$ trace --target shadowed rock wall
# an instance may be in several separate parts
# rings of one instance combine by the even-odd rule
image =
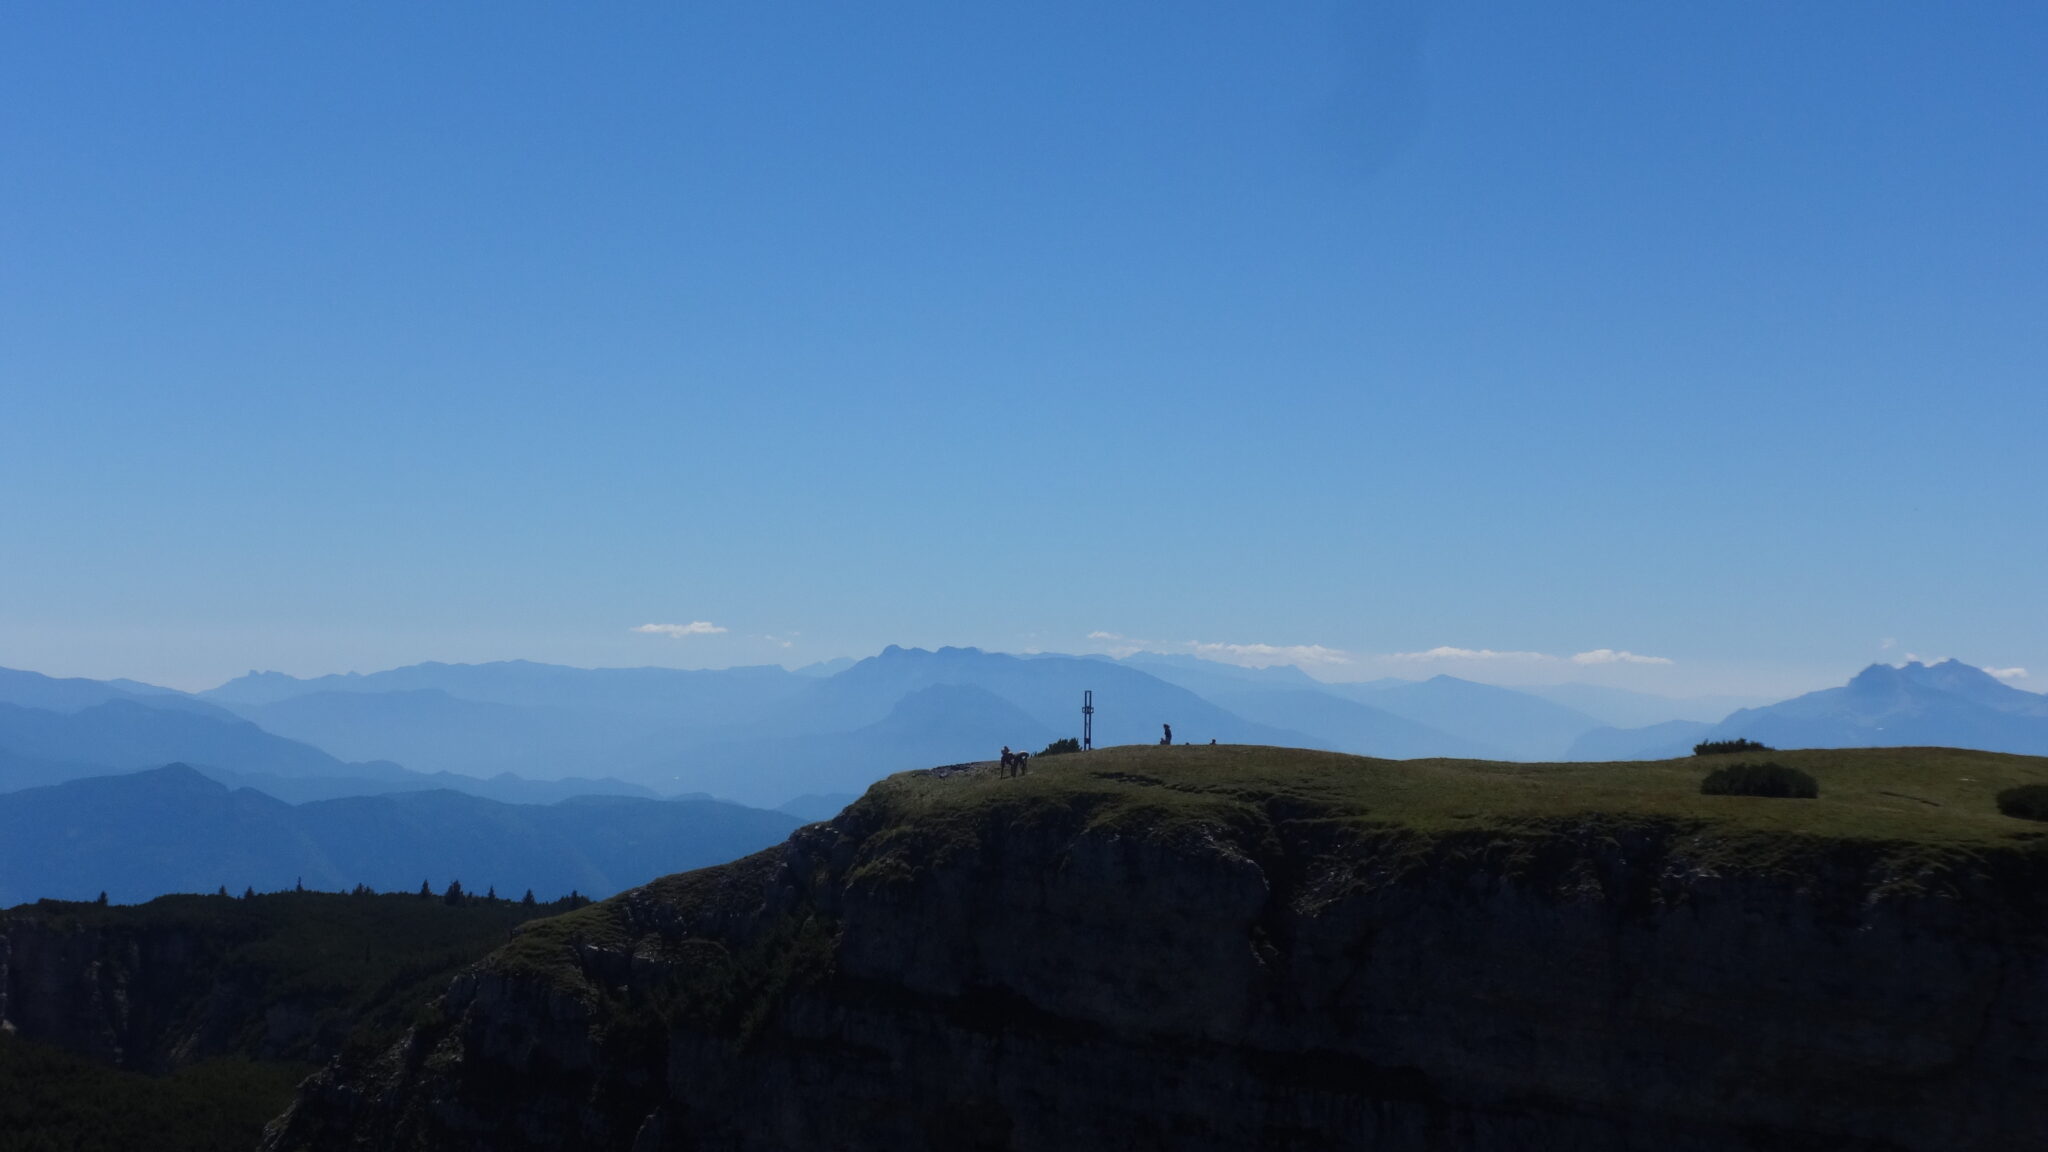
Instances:
[[[2022,1149],[2048,1133],[2048,955],[2041,934],[2048,871],[2039,854],[2009,853],[1959,872],[1900,875],[1878,847],[1830,844],[1753,869],[1722,864],[1696,831],[1667,825],[1559,827],[1430,836],[1271,810],[1255,824],[1095,824],[1084,806],[993,813],[979,825],[894,823],[866,802],[758,857],[666,881],[532,930],[547,940],[461,977],[431,1020],[377,1060],[329,1067],[271,1132],[268,1149],[1232,1149]]]

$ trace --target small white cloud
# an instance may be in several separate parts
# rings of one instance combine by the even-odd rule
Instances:
[[[1895,638],[1887,637],[1881,640],[1879,645],[1880,649],[1887,651],[1896,647],[1898,642]]]
[[[1284,664],[1303,665],[1338,665],[1352,663],[1352,657],[1349,653],[1322,645],[1274,645],[1261,643],[1241,644],[1188,641],[1183,645],[1188,651],[1205,658],[1252,667],[1265,667]]]
[[[1151,645],[1150,641],[1107,630],[1094,630],[1087,635],[1087,639],[1101,645],[1103,652],[1117,659],[1121,659],[1149,649]]]
[[[793,647],[793,637],[801,634],[792,632],[787,637],[770,634],[765,634],[760,638],[785,650]]]
[[[1612,664],[1618,663],[1650,665],[1670,665],[1674,663],[1670,658],[1640,655],[1623,650],[1616,650],[1603,648],[1579,653],[1571,657],[1572,662],[1583,665]]]
[[[666,636],[676,639],[681,639],[688,636],[720,634],[728,632],[727,628],[703,621],[694,621],[687,624],[662,624],[650,623],[637,626],[631,629],[635,633]]]
[[[1992,668],[1983,669],[1989,674],[2003,680],[2013,680],[2024,679],[2028,677],[2027,669],[2023,667],[2013,667],[2004,669]]]
[[[1555,659],[1547,654],[1530,651],[1500,651],[1488,649],[1472,649],[1447,646],[1440,646],[1426,651],[1390,654],[1387,659],[1414,662],[1457,661],[1485,661],[1540,662]]]

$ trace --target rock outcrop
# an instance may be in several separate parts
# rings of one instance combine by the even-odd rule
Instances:
[[[1800,840],[1767,858],[1733,851],[1712,826],[1654,817],[1543,819],[1473,828],[1405,826],[1248,785],[1227,796],[1183,788],[1163,758],[1156,776],[1071,770],[1071,784],[1007,787],[985,778],[893,777],[839,817],[745,861],[664,880],[576,913],[529,925],[519,939],[458,979],[433,1012],[390,1051],[337,1062],[309,1082],[265,1142],[271,1152],[353,1149],[1242,1149],[1526,1150],[2020,1149],[2048,1133],[2048,857],[2033,849],[1928,857],[1880,841]]]

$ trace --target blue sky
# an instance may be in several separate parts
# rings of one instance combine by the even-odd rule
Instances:
[[[1808,688],[1904,653],[2048,673],[2042,432],[2048,429],[2048,9],[2032,4],[1187,5],[9,5],[0,20],[0,665],[200,686],[256,666],[305,673],[511,656],[589,665],[805,662],[899,643],[1077,651],[1143,646],[1312,663],[1336,679],[1446,671],[1488,680],[1590,679],[1666,692]],[[1605,650],[1670,662],[1572,661]]]

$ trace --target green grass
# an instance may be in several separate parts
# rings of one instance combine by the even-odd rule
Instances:
[[[1794,874],[1830,860],[1852,860],[1901,895],[1988,867],[1993,856],[2048,853],[2040,825],[2000,814],[1996,797],[2004,788],[2048,782],[2048,759],[1937,748],[1782,751],[1772,759],[1816,778],[1821,797],[1792,803],[1770,798],[1701,794],[1705,774],[1738,756],[1700,756],[1654,762],[1525,764],[1448,760],[1390,761],[1264,746],[1123,746],[1036,760],[1025,778],[1004,778],[992,763],[961,773],[906,772],[879,781],[839,821],[866,837],[845,883],[882,885],[977,855],[994,828],[1008,834],[1040,824],[1066,833],[1101,830],[1162,839],[1222,832],[1242,845],[1273,845],[1278,825],[1316,826],[1324,844],[1371,842],[1374,853],[1421,863],[1440,847],[1515,863],[1532,861],[1561,836],[1612,838],[1643,829],[1680,843],[1690,866],[1720,874]],[[625,950],[661,945],[634,927],[623,896],[530,926],[490,962],[599,998],[573,958],[572,942]],[[641,894],[682,910],[704,905],[728,887],[729,868],[760,866],[744,862],[658,880]],[[704,994],[745,1002],[745,989],[705,988]],[[738,971],[741,958],[723,956],[711,969]]]
[[[1814,776],[1822,796],[1794,804],[1766,797],[1701,795],[1703,776],[1732,757],[1706,756],[1652,762],[1531,764],[1449,760],[1388,761],[1292,749],[1201,745],[1188,747],[1131,746],[1047,759],[1023,779],[1002,779],[993,773],[901,774],[880,783],[848,814],[881,827],[852,880],[872,884],[969,850],[991,824],[1062,820],[1151,838],[1226,832],[1242,845],[1272,844],[1278,822],[1322,824],[1325,842],[1372,840],[1377,856],[1420,862],[1439,849],[1527,862],[1558,837],[1649,835],[1681,843],[1690,866],[1716,874],[1797,875],[1831,863],[1852,863],[1883,880],[1888,891],[1952,890],[1960,878],[1996,870],[1990,857],[2048,852],[2039,825],[2000,814],[1995,796],[2015,785],[2048,782],[2048,759],[1938,748],[1811,750],[1773,753],[1774,760]]]
[[[1751,797],[1701,795],[1700,783],[1708,771],[1733,757],[1697,757],[1651,762],[1531,764],[1449,760],[1386,761],[1329,753],[1247,746],[1130,746],[1043,760],[1022,780],[972,773],[944,778],[911,772],[883,780],[861,803],[886,808],[890,822],[948,820],[993,806],[1087,803],[1095,821],[1243,819],[1274,805],[1362,826],[1394,826],[1427,833],[1486,827],[1519,828],[1589,818],[1685,823],[1734,837],[1780,835],[1977,849],[2011,847],[2040,835],[2030,824],[1999,814],[1995,796],[2003,789],[2048,781],[2048,759],[1938,748],[1816,750],[1773,752],[1773,760],[1816,777],[1824,795],[1814,803],[1790,806]]]

